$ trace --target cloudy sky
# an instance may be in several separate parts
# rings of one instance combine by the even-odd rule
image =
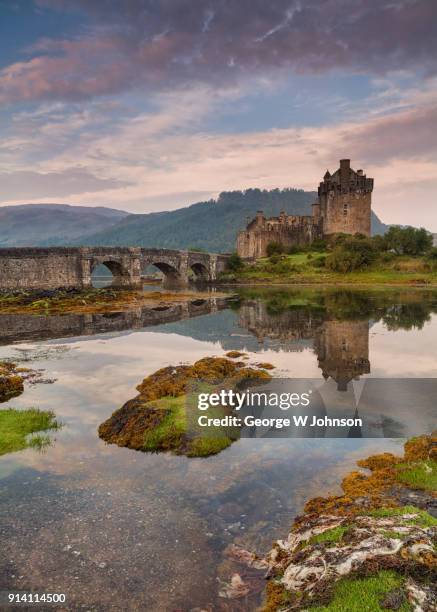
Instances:
[[[384,222],[423,225],[437,233],[437,0],[159,0],[0,0],[0,205],[36,202],[57,202],[86,205],[106,205],[138,213],[177,208],[229,189],[291,187],[314,189],[327,168],[335,170],[341,157],[351,157],[353,165],[375,178],[374,208]]]

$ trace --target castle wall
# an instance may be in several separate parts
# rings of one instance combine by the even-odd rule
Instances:
[[[337,233],[344,233],[351,234],[360,233],[370,237],[371,233],[371,192],[364,192],[352,191],[345,193],[340,193],[333,190],[322,196],[327,199],[323,210],[326,210],[323,220],[324,225],[323,230],[325,235],[329,235]]]
[[[267,247],[270,243],[275,242],[284,246],[285,248],[293,246],[304,246],[310,243],[317,238],[321,237],[321,227],[314,223],[313,217],[309,216],[290,216],[282,221],[276,219],[272,220],[268,219],[263,222],[258,222],[239,232],[237,238],[237,252],[243,258],[258,258],[267,256]]]

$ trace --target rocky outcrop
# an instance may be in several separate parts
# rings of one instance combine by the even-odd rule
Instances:
[[[342,484],[343,494],[326,498],[316,498],[309,501],[302,516],[297,517],[287,538],[276,542],[264,559],[235,547],[230,552],[234,560],[244,565],[264,570],[268,579],[264,610],[270,612],[282,610],[309,610],[315,606],[317,610],[336,610],[361,609],[359,601],[366,600],[366,609],[375,611],[388,609],[401,610],[411,609],[417,612],[430,612],[437,609],[437,497],[436,489],[437,465],[436,457],[437,436],[437,432],[410,440],[406,444],[403,458],[387,453],[373,456],[357,463],[368,472],[357,471],[347,475]],[[227,588],[220,589],[223,597],[241,597],[245,586],[234,575]]]
[[[20,396],[24,389],[22,373],[17,368],[16,364],[10,362],[0,361],[0,402],[5,402],[14,397]]]
[[[263,368],[247,367],[245,363],[221,357],[206,357],[190,365],[168,366],[147,377],[137,388],[139,395],[127,402],[99,427],[99,435],[104,441],[137,450],[148,451],[170,451],[176,454],[183,454],[191,457],[213,455],[225,449],[240,437],[240,427],[230,426],[221,428],[197,427],[196,423],[198,412],[197,403],[192,401],[201,385],[202,391],[216,392],[220,389],[236,388],[248,382],[267,381],[272,377]],[[232,409],[226,406],[217,406],[213,416],[218,418],[232,414]]]

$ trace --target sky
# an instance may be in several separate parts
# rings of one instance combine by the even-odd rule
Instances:
[[[437,0],[179,0],[0,0],[0,206],[27,203],[61,203],[111,207],[141,213],[173,209],[217,196],[220,191],[256,187],[268,189],[290,187],[314,191],[326,170],[335,171],[339,158],[350,158],[352,166],[374,178],[373,208],[384,222],[416,225],[437,232]]]

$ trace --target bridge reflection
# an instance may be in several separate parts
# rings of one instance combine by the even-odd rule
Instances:
[[[166,305],[136,307],[125,311],[106,313],[81,314],[75,313],[45,316],[14,314],[0,314],[0,345],[6,345],[15,342],[23,342],[33,340],[55,339],[80,336],[90,336],[105,333],[115,333],[130,330],[136,330],[187,319],[216,312],[228,308],[228,300],[224,298],[211,297],[203,299],[196,299],[182,303]]]

